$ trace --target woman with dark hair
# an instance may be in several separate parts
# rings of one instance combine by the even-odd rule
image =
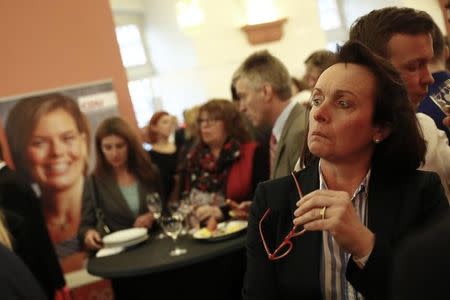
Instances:
[[[103,121],[99,126],[95,134],[96,164],[94,173],[88,180],[87,185],[93,184],[92,191],[85,194],[82,217],[79,234],[79,238],[88,249],[98,249],[102,246],[101,239],[101,233],[96,230],[96,220],[95,206],[93,197],[96,197],[96,206],[102,210],[104,217],[104,221],[111,231],[116,231],[132,227],[141,227],[150,228],[154,220],[152,213],[147,210],[145,200],[148,193],[159,192],[159,176],[155,167],[142,147],[137,135],[125,121],[118,117],[111,117]]]
[[[249,134],[243,123],[241,115],[234,104],[230,101],[221,99],[214,99],[207,102],[200,107],[197,121],[200,141],[188,154],[186,160],[181,168],[181,197],[189,197],[196,208],[194,213],[201,221],[214,217],[217,221],[228,217],[225,203],[228,198],[241,204],[240,210],[244,211],[248,207],[257,183],[268,178],[267,172],[261,171],[268,169],[254,162],[265,161],[261,156],[260,148],[257,143],[250,140]]]
[[[305,169],[289,176],[264,183],[258,186],[250,213],[247,240],[247,271],[243,291],[244,299],[388,299],[391,265],[394,250],[402,239],[431,221],[449,207],[438,174],[415,170],[423,162],[426,148],[404,85],[398,73],[388,62],[373,54],[364,46],[356,42],[347,42],[339,52],[337,62],[322,73],[312,92],[308,131],[303,158]]]
[[[169,196],[173,188],[175,179],[174,178],[176,172],[178,153],[176,145],[170,142],[169,139],[170,135],[174,132],[173,119],[171,115],[164,111],[159,111],[152,116],[147,127],[148,129],[148,139],[152,147],[150,151],[148,151],[152,161],[159,169],[161,179],[163,195],[163,199],[168,199]]]

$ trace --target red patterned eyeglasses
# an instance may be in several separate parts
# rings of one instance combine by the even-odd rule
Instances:
[[[262,225],[263,222],[269,214],[272,209],[268,208],[263,215],[259,222],[259,230],[262,241],[266,252],[268,256],[269,260],[277,260],[282,258],[289,254],[293,247],[292,238],[300,236],[305,233],[306,230],[301,226],[294,225],[293,227],[285,237],[280,245],[276,249],[272,254],[268,247],[263,234]],[[293,171],[291,174],[295,182],[300,199],[304,196],[297,180]],[[302,227],[301,231],[299,227]]]

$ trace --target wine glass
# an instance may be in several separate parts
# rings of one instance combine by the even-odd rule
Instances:
[[[177,256],[185,254],[187,251],[187,249],[177,247],[177,239],[183,227],[183,216],[179,213],[174,213],[171,215],[165,215],[160,217],[160,223],[165,233],[170,237],[171,237],[174,242],[174,248],[169,252],[170,256]]]
[[[435,102],[436,105],[440,108],[442,112],[448,116],[450,116],[450,98],[449,94],[450,92],[450,80],[446,80],[444,85],[439,87],[438,91],[431,95],[430,94],[430,99]]]
[[[161,216],[162,210],[162,203],[160,197],[158,193],[154,192],[154,193],[147,194],[146,198],[146,202],[148,210],[153,214],[153,216],[158,224],[160,223],[159,221]],[[159,234],[158,234],[156,238],[161,239],[165,236],[161,233]]]
[[[189,197],[184,197],[179,200],[176,212],[181,214],[183,218],[183,228],[181,232],[181,235],[186,235],[189,231],[190,224],[189,223],[189,217],[191,213],[193,210],[193,205],[192,205]]]

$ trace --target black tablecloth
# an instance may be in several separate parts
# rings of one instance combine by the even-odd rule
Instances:
[[[139,245],[119,254],[106,257],[89,259],[87,269],[90,274],[112,279],[116,299],[149,299],[153,295],[165,295],[164,299],[188,298],[201,299],[240,299],[240,293],[245,266],[245,234],[232,239],[213,243],[195,240],[189,236],[180,236],[177,242],[178,246],[189,250],[186,254],[172,258],[169,253],[174,246],[173,240],[166,238],[160,240],[151,238],[144,244]]]

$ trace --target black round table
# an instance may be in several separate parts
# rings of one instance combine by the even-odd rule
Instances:
[[[227,240],[212,242],[195,240],[189,235],[179,237],[177,243],[179,247],[187,249],[187,254],[172,257],[168,254],[174,246],[173,241],[167,237],[163,239],[155,239],[153,234],[146,242],[128,249],[124,252],[110,256],[98,258],[90,258],[87,267],[88,272],[94,275],[111,279],[116,299],[148,299],[152,295],[158,294],[165,295],[167,299],[174,299],[180,297],[198,299],[240,299],[240,294],[245,267],[245,233]]]

